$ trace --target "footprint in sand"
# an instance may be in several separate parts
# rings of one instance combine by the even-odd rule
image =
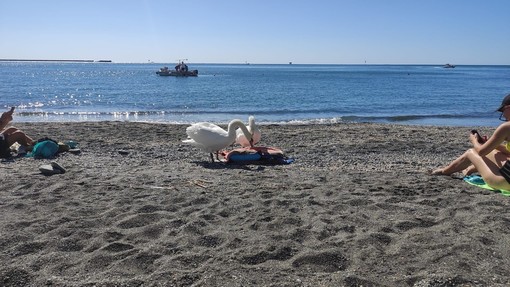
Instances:
[[[120,252],[132,249],[134,248],[134,246],[130,244],[121,243],[117,242],[114,242],[104,247],[103,250],[113,252]]]
[[[253,265],[260,264],[269,260],[274,260],[283,261],[292,258],[295,252],[292,248],[288,247],[284,247],[276,250],[272,252],[267,251],[263,251],[253,255],[245,256],[240,259],[240,262],[243,264]]]
[[[328,273],[345,270],[348,266],[348,261],[342,254],[336,253],[332,253],[324,252],[326,253],[321,253],[301,256],[295,260],[292,264],[293,267],[300,268],[306,267],[308,269],[319,272],[328,272]]]

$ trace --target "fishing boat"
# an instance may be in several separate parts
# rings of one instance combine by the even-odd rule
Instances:
[[[198,76],[198,70],[189,70],[187,65],[183,61],[179,61],[174,70],[171,70],[167,67],[159,68],[161,69],[155,73],[159,75],[160,76],[167,76],[186,77],[190,77],[190,76],[194,77]]]
[[[198,76],[198,70],[181,71],[177,70],[171,70],[167,68],[169,67],[162,67],[164,68],[160,68],[160,70],[155,73],[159,75],[160,76],[168,76],[185,77],[194,76],[194,77]]]

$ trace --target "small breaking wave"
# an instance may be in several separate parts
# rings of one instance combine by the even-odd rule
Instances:
[[[493,113],[481,114],[449,114],[427,115],[403,115],[381,116],[347,115],[336,115],[329,113],[313,113],[289,114],[276,111],[271,112],[234,112],[192,111],[80,111],[25,111],[21,110],[16,113],[19,122],[33,122],[46,121],[55,122],[108,121],[120,121],[153,122],[179,124],[188,124],[203,121],[225,124],[236,118],[244,119],[251,115],[256,116],[258,124],[275,124],[298,125],[352,123],[389,123],[400,124],[433,125],[474,126],[495,126],[500,123]]]

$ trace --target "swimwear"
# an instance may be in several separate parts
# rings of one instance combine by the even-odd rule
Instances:
[[[510,160],[509,160],[507,161],[506,161],[502,168],[500,170],[501,175],[505,178],[508,183],[510,183]]]
[[[6,135],[2,134],[0,134],[0,158],[7,158],[11,156],[10,149],[10,148],[7,143]]]

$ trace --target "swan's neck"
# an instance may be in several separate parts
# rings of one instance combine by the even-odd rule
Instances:
[[[253,132],[255,129],[255,121],[253,117],[250,117],[249,122],[249,126],[251,131]]]
[[[245,136],[249,141],[252,139],[252,136],[243,122],[239,120],[234,120],[230,122],[228,126],[228,133],[229,137],[231,137],[235,138],[236,134],[236,129],[239,128],[241,129]]]

